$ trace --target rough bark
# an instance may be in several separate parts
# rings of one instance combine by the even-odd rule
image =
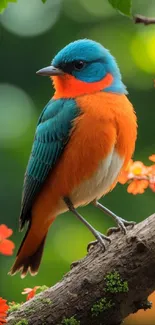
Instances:
[[[8,318],[8,325],[22,324],[37,325],[49,324],[52,325],[62,324],[75,325],[120,325],[126,316],[142,308],[146,309],[151,307],[146,298],[155,290],[155,215],[153,215],[142,222],[138,224],[132,229],[128,230],[127,235],[119,233],[111,235],[112,243],[107,246],[107,250],[103,252],[99,244],[92,248],[86,257],[75,263],[71,270],[59,283],[22,305],[19,310],[11,313]],[[113,276],[116,271],[120,278],[120,282],[116,283],[110,282],[107,277],[109,273]],[[98,316],[93,315],[95,310],[95,303],[97,303]],[[104,303],[100,305],[100,298],[105,298]],[[71,316],[74,316],[71,322]],[[25,318],[27,322],[23,323]],[[127,280],[127,284],[123,282]]]

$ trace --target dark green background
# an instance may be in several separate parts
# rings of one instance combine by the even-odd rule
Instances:
[[[129,19],[117,13],[109,7],[106,15],[107,6],[106,1],[93,0],[89,0],[90,12],[78,0],[72,1],[67,0],[62,3],[60,15],[52,28],[40,35],[26,37],[10,32],[1,25],[0,36],[0,130],[5,129],[5,136],[0,133],[0,224],[4,223],[14,230],[12,238],[17,248],[24,234],[18,233],[18,218],[20,207],[21,193],[24,173],[30,151],[37,119],[44,106],[53,94],[51,83],[48,79],[36,76],[35,71],[49,64],[56,52],[69,42],[79,38],[88,37],[101,42],[116,58],[122,73],[124,83],[127,85],[130,99],[134,106],[137,114],[139,128],[136,148],[134,159],[141,160],[149,164],[147,156],[155,152],[155,90],[153,82],[155,78],[155,55],[153,51],[155,47],[155,26],[136,25]],[[35,277],[28,276],[22,281],[19,276],[9,277],[7,273],[14,259],[15,255],[11,257],[0,256],[0,295],[9,300],[20,301],[26,300],[21,294],[23,288],[46,284],[48,286],[55,284],[69,270],[71,262],[83,257],[86,253],[87,243],[93,239],[89,231],[69,212],[58,217],[50,229],[39,274]],[[119,215],[129,220],[134,220],[138,222],[155,211],[155,195],[148,189],[144,195],[133,196],[128,194],[125,186],[118,185],[115,189],[102,200],[105,205]],[[14,130],[24,127],[24,112],[23,118],[18,119],[18,110],[27,110],[24,100],[22,107],[18,107],[17,111],[12,111],[11,102],[11,95],[8,84],[17,87],[25,91],[33,102],[32,112],[26,130],[20,133],[17,137],[10,133],[10,125],[14,124]],[[111,219],[89,206],[79,210],[88,221],[104,234],[108,227],[113,225]],[[152,1],[135,1],[133,11],[144,14],[149,13],[155,14],[155,8]],[[9,98],[10,104],[5,104],[5,119],[3,105],[5,96]],[[95,1],[97,10],[93,10]],[[11,4],[9,10],[17,4]],[[6,137],[7,131],[10,136]],[[38,24],[37,19],[34,23]]]

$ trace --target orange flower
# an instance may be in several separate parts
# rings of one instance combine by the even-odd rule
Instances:
[[[149,155],[149,160],[153,161],[154,163],[155,161],[155,154],[154,154],[150,156]]]
[[[7,312],[9,308],[10,307],[6,304],[6,300],[5,300],[0,297],[0,325],[4,324],[5,323],[6,323]]]
[[[147,180],[139,180],[135,179],[137,180],[133,180],[129,185],[127,189],[127,192],[130,193],[135,194],[133,195],[140,194],[144,193],[145,189],[149,186],[149,181]]]
[[[154,193],[155,191],[155,177],[153,174],[152,177],[150,179],[149,186]]]
[[[6,238],[10,237],[12,234],[14,232],[5,225],[3,224],[1,225],[0,226],[0,253],[6,255],[11,255],[13,254],[13,250],[15,246],[13,242],[7,239]]]
[[[125,184],[126,182],[131,181],[127,189],[128,193],[131,193],[135,195],[144,193],[145,189],[149,186],[152,190],[154,193],[155,191],[155,164],[152,164],[152,166],[145,166],[141,161],[137,161],[133,162],[134,161],[130,160],[128,166],[124,169],[120,175],[118,180],[121,184]],[[151,161],[155,162],[155,154],[154,154],[149,157]]]
[[[152,191],[155,192],[155,181],[154,183],[150,183],[149,186]]]
[[[39,290],[40,286],[36,286],[33,288],[25,288],[23,292],[21,293],[23,294],[27,294],[26,300],[28,300],[32,299],[35,295],[38,288]]]
[[[152,171],[152,174],[155,175],[155,165],[154,163],[151,167]]]
[[[152,175],[155,175],[155,164],[154,164],[148,167],[148,174],[151,178]]]
[[[134,178],[134,176],[143,176],[147,174],[147,170],[148,171],[146,166],[140,161],[136,161],[130,166],[129,171],[129,178]]]

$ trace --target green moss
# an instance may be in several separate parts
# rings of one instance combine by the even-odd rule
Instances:
[[[28,325],[28,321],[26,319],[22,319],[22,320],[15,324],[16,325]]]
[[[15,311],[19,309],[21,305],[20,303],[11,302],[8,304],[9,306],[8,314]]]
[[[125,293],[129,291],[128,285],[127,281],[122,280],[119,273],[118,272],[114,270],[113,272],[107,274],[105,278],[104,277],[105,282],[105,286],[104,291],[107,293],[113,294],[120,293]],[[115,303],[107,297],[103,297],[96,302],[91,309],[92,315],[93,316],[97,316],[101,313],[115,306]]]
[[[43,298],[41,301],[45,304],[52,304],[52,302],[50,298]]]
[[[105,299],[107,298],[102,298],[96,302],[91,309],[92,315],[93,316],[97,316],[101,313],[111,308],[116,304],[111,302],[113,301],[109,300]]]
[[[121,279],[120,275],[117,271],[113,271],[115,272],[108,273],[104,279],[106,283],[106,286],[104,290],[105,292],[116,293],[124,293],[129,291],[128,284],[128,282]]]
[[[73,316],[70,318],[64,318],[64,320],[60,323],[63,325],[80,325],[80,321],[76,320],[77,319]]]
[[[32,307],[28,307],[25,309],[25,313],[34,312],[35,312],[35,309]]]
[[[50,304],[48,305],[52,304],[52,300],[49,298],[45,298],[39,297],[38,300],[44,304]]]
[[[37,289],[37,293],[40,293],[48,289],[49,287],[45,285],[42,286],[41,286]]]

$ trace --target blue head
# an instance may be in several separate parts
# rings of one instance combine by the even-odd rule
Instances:
[[[126,88],[121,80],[121,75],[119,69],[115,60],[108,50],[104,48],[101,44],[91,40],[87,39],[81,39],[73,42],[69,44],[60,51],[54,58],[52,62],[52,69],[54,69],[51,74],[49,68],[44,69],[39,71],[41,74],[58,75],[62,73],[66,73],[72,75],[76,79],[85,82],[89,84],[103,80],[107,74],[111,74],[113,78],[113,83],[103,90],[116,93],[126,93]]]
[[[52,62],[52,65],[61,69],[66,72],[71,73],[75,78],[88,83],[96,82],[101,80],[109,73],[113,75],[114,80],[112,85],[104,90],[108,91],[112,91],[122,93],[126,93],[126,89],[121,80],[121,76],[120,71],[116,62],[114,58],[107,49],[104,48],[101,44],[91,40],[87,39],[81,39],[83,40],[78,40],[71,43],[63,48],[55,57]]]

